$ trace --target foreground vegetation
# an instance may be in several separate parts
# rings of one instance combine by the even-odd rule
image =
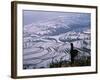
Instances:
[[[57,59],[54,63],[53,60],[49,65],[50,68],[65,67],[73,67],[77,66],[75,67],[82,66],[90,66],[91,64],[91,58],[89,57],[86,59],[82,59],[76,60],[72,63],[69,61],[61,60],[63,61],[57,61]]]

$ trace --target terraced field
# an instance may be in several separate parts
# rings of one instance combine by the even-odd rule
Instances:
[[[70,41],[69,38],[65,38],[68,36],[63,35],[65,36],[60,36],[53,38],[55,36],[51,37],[53,36],[46,37],[48,36],[43,37],[45,36],[41,37],[33,37],[29,38],[27,38],[31,36],[29,36],[24,38],[23,56],[23,64],[24,62],[23,67],[24,69],[28,69],[43,68],[49,68],[51,63],[54,62],[59,61],[57,62],[64,61],[70,62],[70,42],[73,42],[75,46],[75,50],[76,48],[79,52],[78,56],[75,58],[78,59],[83,58],[83,56],[88,57],[86,56],[90,56],[90,51],[91,53],[90,46],[90,40],[86,38],[84,41],[80,38],[79,39],[75,38],[72,37]]]

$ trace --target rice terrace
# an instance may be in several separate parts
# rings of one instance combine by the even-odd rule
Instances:
[[[46,11],[41,11],[31,10],[33,11],[28,10],[24,10],[23,13],[23,69],[32,69],[49,68],[53,68],[66,67],[70,67],[87,66],[91,66],[91,18],[91,14],[89,13],[82,13],[68,12],[64,12]]]

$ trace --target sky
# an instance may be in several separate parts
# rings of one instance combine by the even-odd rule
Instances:
[[[60,16],[79,16],[79,15],[84,17],[85,18],[86,18],[90,20],[90,13],[80,13],[66,12],[59,12],[49,11],[45,11],[31,10],[23,10],[23,25],[26,25],[34,23],[41,21],[50,19],[59,17]]]

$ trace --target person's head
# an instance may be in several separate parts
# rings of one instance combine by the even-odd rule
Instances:
[[[69,43],[71,44],[72,47],[73,45],[73,43]]]
[[[71,47],[72,51],[73,49],[73,43],[70,43]]]

